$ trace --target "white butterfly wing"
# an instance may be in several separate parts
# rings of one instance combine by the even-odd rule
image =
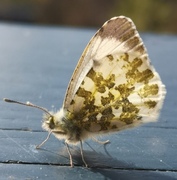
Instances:
[[[116,130],[127,128],[129,126],[135,126],[143,122],[155,121],[158,117],[159,111],[162,105],[165,94],[165,88],[158,74],[151,65],[146,50],[140,37],[133,23],[130,19],[123,16],[115,17],[106,22],[97,32],[91,40],[84,51],[80,59],[69,84],[64,103],[63,108],[70,114],[69,118],[77,121],[78,124],[88,130],[93,132],[106,131],[111,129]]]

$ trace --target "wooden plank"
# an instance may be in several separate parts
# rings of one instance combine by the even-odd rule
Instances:
[[[157,171],[135,170],[130,170],[122,169],[124,170],[98,168],[90,169],[79,167],[71,168],[59,166],[47,165],[33,165],[25,164],[27,165],[21,164],[7,164],[1,165],[0,163],[0,169],[1,179],[13,179],[15,180],[30,179],[54,180],[58,179],[62,180],[69,179],[75,179],[79,180],[93,178],[99,180],[109,179],[107,180],[116,179],[122,180],[131,179],[135,179],[152,180],[156,179],[167,180],[172,180],[176,179],[177,175],[177,173],[175,172],[171,172],[167,171],[165,172]]]
[[[174,158],[175,153],[176,155],[177,144],[175,144],[175,139],[165,137],[164,133],[164,129],[158,130],[154,128],[147,128],[143,127],[138,129],[117,134],[105,137],[111,141],[111,143],[104,146],[90,140],[86,141],[84,144],[84,154],[88,164],[92,167],[101,167],[124,168],[140,169],[175,170],[177,169],[177,165],[176,158]],[[62,141],[60,143],[55,137],[51,137],[45,145],[38,150],[34,148],[36,145],[41,143],[46,137],[48,133],[42,132],[21,131],[5,130],[1,131],[0,135],[1,141],[1,153],[0,162],[6,162],[37,163],[46,164],[44,163],[54,164],[69,165],[68,153],[64,144]],[[76,147],[72,146],[72,152],[75,164],[82,166],[83,164],[80,154],[80,150],[78,146]],[[167,129],[165,131],[169,136],[175,134],[176,130]]]

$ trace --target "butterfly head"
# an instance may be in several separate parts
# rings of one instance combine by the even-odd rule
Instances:
[[[64,123],[63,112],[61,110],[55,113],[53,112],[44,113],[43,118],[43,122],[42,126],[45,130],[50,131],[52,131],[54,133],[65,133],[64,127],[65,121]]]
[[[45,126],[48,126],[48,129],[52,129],[50,130],[55,129],[56,124],[55,123],[54,116],[53,115],[45,114],[44,115],[44,122]]]
[[[55,136],[56,138],[61,139],[65,139],[67,143],[74,144],[78,143],[82,138],[83,132],[76,122],[72,119],[71,121],[71,117],[69,113],[62,108],[60,110],[55,113],[53,112],[45,113],[43,117],[43,122],[42,127],[47,131],[52,132]]]

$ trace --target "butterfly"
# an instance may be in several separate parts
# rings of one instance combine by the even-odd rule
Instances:
[[[87,167],[87,164],[83,154],[83,150],[82,143],[85,139],[90,138],[107,133],[117,132],[126,129],[139,126],[144,123],[157,121],[159,115],[159,111],[162,107],[166,92],[165,87],[162,82],[159,75],[151,64],[145,47],[142,40],[139,35],[134,24],[130,18],[122,16],[112,18],[106,22],[102,26],[91,39],[84,51],[77,65],[69,83],[64,100],[62,108],[57,113],[50,112],[44,108],[33,104],[29,102],[24,103],[8,99],[3,99],[7,102],[10,102],[38,108],[45,112],[42,126],[49,134],[46,140],[37,147],[40,147],[49,137],[52,133],[57,139],[64,139],[70,158],[70,165],[73,166],[73,159],[69,148],[69,144],[75,144],[80,143],[82,160]]]

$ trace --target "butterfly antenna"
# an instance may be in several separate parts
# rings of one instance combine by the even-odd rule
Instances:
[[[33,104],[28,101],[25,103],[13,100],[5,98],[3,100],[6,102],[10,103],[14,103],[27,106],[32,107],[39,109],[43,111],[47,114],[51,116],[52,116],[47,109],[44,108]]]

